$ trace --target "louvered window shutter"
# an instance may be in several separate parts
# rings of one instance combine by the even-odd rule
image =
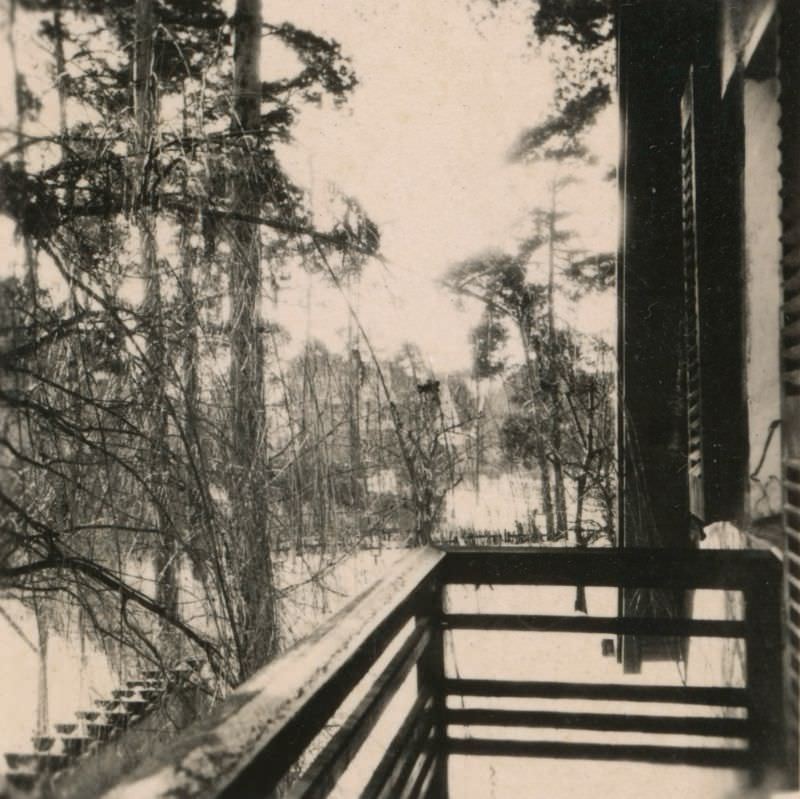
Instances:
[[[701,521],[705,519],[705,499],[703,474],[701,377],[697,259],[695,135],[693,105],[693,75],[691,71],[681,103],[682,207],[684,289],[684,336],[687,436],[687,463],[690,513]]]
[[[785,537],[784,560],[787,589],[788,698],[789,712],[789,753],[792,771],[797,776],[800,747],[800,7],[795,1],[781,4],[780,55],[781,108],[782,252],[783,293],[781,349],[782,383],[782,427]]]

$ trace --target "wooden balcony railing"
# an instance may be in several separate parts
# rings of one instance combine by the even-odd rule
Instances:
[[[625,760],[750,769],[754,781],[785,769],[782,626],[782,575],[780,565],[769,553],[755,551],[426,549],[409,552],[385,578],[325,623],[318,631],[272,662],[230,696],[214,716],[181,736],[156,762],[147,764],[113,790],[114,799],[145,796],[216,797],[267,797],[280,790],[295,798],[328,796],[353,760],[371,747],[368,778],[358,794],[367,797],[447,797],[448,755],[505,756]],[[460,678],[446,669],[443,640],[453,630],[498,630],[740,638],[746,645],[746,683],[744,687],[583,683]],[[680,590],[706,588],[742,591],[746,613],[741,621],[446,612],[446,586],[459,585],[573,585]],[[475,736],[459,737],[456,731],[462,728],[535,728],[686,735],[698,739],[699,746],[575,742]],[[697,705],[745,709],[730,717],[714,714],[684,718],[672,714],[592,712],[589,707],[594,700]],[[519,700],[532,697],[585,700],[586,712],[521,709]],[[375,750],[376,727],[399,716],[384,711],[412,686],[403,713]],[[456,706],[451,697],[495,698],[488,707]],[[740,741],[739,747],[702,745],[703,736]]]

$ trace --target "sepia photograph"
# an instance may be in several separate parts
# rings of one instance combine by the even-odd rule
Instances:
[[[0,799],[800,799],[800,0],[0,0]]]

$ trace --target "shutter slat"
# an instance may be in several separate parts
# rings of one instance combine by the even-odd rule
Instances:
[[[792,315],[800,312],[800,293],[785,301],[781,308],[783,313]]]
[[[796,264],[792,264],[790,268],[787,268],[787,264],[785,262],[783,267],[784,271],[784,282],[783,287],[785,292],[789,293],[790,292],[800,291],[800,253],[795,259],[799,262]]]
[[[782,336],[784,340],[800,336],[800,316],[799,318],[789,321],[790,320],[785,320],[782,330]]]
[[[789,346],[785,346],[783,349],[783,358],[787,360],[794,361],[800,361],[800,344],[796,344]]]
[[[783,289],[781,355],[783,364],[796,358],[800,345],[800,201],[800,161],[797,143],[800,138],[800,3],[781,3],[778,36],[781,92],[780,126],[781,156],[780,173],[782,188],[781,230]],[[786,501],[784,514],[785,552],[784,568],[788,589],[788,629],[787,640],[790,696],[788,733],[792,752],[790,770],[797,774],[800,730],[798,692],[798,676],[800,672],[800,629],[796,621],[800,613],[800,558],[795,554],[800,543],[800,507]],[[800,369],[793,369],[783,374],[782,434],[784,447],[783,468],[784,499],[800,491],[800,441],[798,437],[797,398],[800,393]]]

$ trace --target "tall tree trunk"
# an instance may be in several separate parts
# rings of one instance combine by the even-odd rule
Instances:
[[[247,677],[277,652],[278,642],[272,560],[267,524],[266,413],[264,395],[264,353],[260,307],[262,284],[260,236],[258,226],[245,222],[231,223],[230,297],[230,367],[232,474],[231,487],[232,533],[241,560],[238,565],[242,604],[240,669],[242,678]],[[234,218],[254,217],[260,214],[260,175],[251,154],[259,145],[261,81],[260,70],[262,23],[260,0],[237,0],[233,19],[234,39],[233,111],[232,128],[238,143],[231,188],[231,208]]]
[[[546,534],[547,540],[555,540],[556,536],[556,530],[554,522],[554,514],[550,475],[550,465],[546,455],[543,442],[540,439],[536,444],[536,454],[537,462],[540,473],[540,482],[542,498],[542,509],[545,517],[546,527]]]
[[[555,284],[555,253],[556,219],[557,185],[555,180],[550,184],[551,196],[550,208],[547,214],[548,234],[548,272],[547,295],[548,340],[551,351],[555,340],[555,311],[554,306]]]
[[[331,431],[337,426],[329,403],[326,403],[324,395],[321,403],[317,387],[319,381],[320,365],[317,357],[311,349],[304,354],[303,389],[303,439],[311,430],[313,434],[313,490],[310,495],[311,509],[311,529],[321,546],[325,546],[331,529],[332,506],[330,504],[330,485],[328,464],[330,460],[326,432],[326,423]],[[331,412],[328,418],[327,411]]]
[[[153,514],[158,531],[154,555],[154,567],[157,599],[173,617],[178,614],[176,533],[169,516],[166,473],[168,466],[167,448],[168,420],[166,401],[166,335],[161,283],[157,254],[156,223],[150,176],[156,154],[157,118],[158,114],[154,71],[154,43],[155,21],[153,0],[136,0],[135,37],[133,72],[135,117],[136,123],[135,148],[134,215],[139,235],[139,246],[145,286],[142,312],[146,328],[146,373],[143,394],[145,414],[145,427],[149,441],[149,476],[155,500]],[[176,653],[172,651],[177,641],[169,625],[162,623],[160,631],[162,650],[166,660],[173,659]]]
[[[197,308],[195,292],[195,276],[196,254],[190,243],[194,231],[200,227],[199,219],[187,215],[180,220],[181,227],[179,237],[181,252],[180,296],[183,303],[181,373],[184,415],[184,432],[187,450],[185,459],[184,478],[186,489],[184,516],[188,534],[193,535],[199,531],[207,529],[200,472],[202,459],[201,455],[202,437],[199,408],[200,386],[198,367],[199,347]]]
[[[53,38],[54,42],[55,78],[58,99],[59,121],[59,127],[63,143],[68,135],[67,112],[66,69],[66,59],[64,49],[64,32],[61,0],[55,0],[53,10]],[[74,185],[70,180],[65,190],[65,205],[68,209],[72,209],[74,194]],[[62,142],[61,151],[62,158],[66,157],[66,148]]]
[[[561,461],[561,419],[562,413],[558,382],[557,357],[557,345],[555,323],[555,254],[557,210],[557,199],[558,183],[554,180],[551,185],[551,204],[548,215],[548,273],[547,296],[548,334],[548,382],[551,393],[550,414],[554,488],[556,537],[562,538],[567,536],[567,511],[563,469]]]
[[[556,532],[550,474],[550,464],[547,457],[542,422],[538,408],[538,385],[539,381],[536,368],[531,355],[527,328],[524,321],[518,321],[519,328],[526,368],[525,372],[530,396],[530,410],[535,428],[535,455],[539,471],[542,500],[542,508],[545,518],[547,540],[555,540]]]
[[[47,734],[49,725],[48,662],[48,649],[49,631],[46,613],[46,609],[41,606],[38,600],[34,600],[35,617],[37,624],[38,650],[37,708],[36,735],[43,736]]]
[[[203,234],[203,211],[198,209],[181,214],[179,218],[179,243],[181,262],[181,271],[179,281],[179,294],[182,304],[181,365],[182,397],[184,416],[185,464],[183,472],[186,490],[183,502],[187,537],[199,536],[202,541],[202,551],[209,554],[213,549],[210,514],[206,502],[207,483],[203,445],[203,429],[200,402],[199,342],[200,328],[196,290],[197,273],[200,260],[200,249],[192,243],[197,236],[207,248],[207,243]],[[185,138],[190,136],[190,112],[185,80],[182,86],[182,131]],[[202,556],[194,562],[204,572]],[[188,179],[184,185],[188,195]]]
[[[554,453],[552,457],[553,463],[553,474],[555,513],[556,538],[567,538],[568,526],[564,472],[558,452],[561,445],[561,434],[554,431],[552,444]]]
[[[481,422],[481,385],[480,376],[476,365],[474,372],[475,396],[475,430],[474,445],[475,449],[474,454],[474,485],[475,489],[476,503],[479,503],[480,497],[480,479],[482,459],[482,451],[483,443],[482,438],[483,432]]]
[[[576,499],[575,526],[576,546],[585,548],[586,544],[583,534],[582,522],[583,512],[586,490],[587,477],[585,472],[578,477],[576,484]]]
[[[296,554],[304,550],[305,523],[303,506],[305,489],[306,490],[303,465],[303,455],[299,444],[304,439],[305,411],[301,405],[300,412],[300,433],[296,428],[294,414],[296,400],[281,364],[280,355],[275,334],[271,330],[272,353],[274,357],[282,390],[283,407],[285,412],[292,454],[289,487],[284,503],[287,508],[295,541],[287,541],[289,546],[294,546]]]
[[[365,491],[361,433],[361,396],[363,365],[360,354],[357,335],[353,337],[350,326],[350,356],[348,424],[350,459],[350,489],[351,497],[360,532],[361,519],[364,506]]]
[[[576,508],[575,525],[576,547],[585,547],[586,543],[583,536],[582,522],[584,499],[586,491],[586,475],[585,472],[577,479],[577,491]],[[585,587],[582,583],[576,586],[576,595],[574,607],[575,611],[588,613]]]
[[[7,42],[10,58],[15,94],[15,130],[18,148],[17,163],[24,172],[25,162],[24,132],[26,115],[29,110],[27,106],[24,78],[19,66],[16,43],[16,13],[18,5],[17,0],[9,0],[8,11]],[[24,259],[25,267],[24,282],[30,302],[30,312],[33,317],[25,323],[34,324],[38,301],[38,278],[36,253],[31,237],[26,234],[23,238]]]

